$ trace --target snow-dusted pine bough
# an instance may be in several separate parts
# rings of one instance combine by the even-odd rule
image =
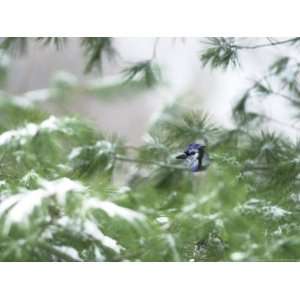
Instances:
[[[3,109],[25,116],[23,122],[18,119],[19,125],[0,134],[1,175],[0,190],[0,260],[7,261],[159,261],[262,260],[287,259],[282,247],[292,240],[296,243],[300,207],[298,197],[299,184],[295,177],[300,166],[298,152],[299,146],[272,134],[257,134],[253,136],[239,130],[227,130],[214,126],[201,113],[185,111],[176,103],[166,108],[150,129],[145,143],[142,147],[133,149],[117,139],[106,138],[81,121],[75,118],[58,118],[41,115],[32,108],[24,108],[8,102],[1,102]],[[211,142],[208,146],[213,162],[210,168],[203,174],[195,176],[176,161],[175,156],[189,140],[194,139],[200,135]],[[281,177],[273,175],[281,173]]]
[[[0,261],[250,261],[299,260],[300,232],[300,143],[266,129],[270,123],[292,128],[297,133],[300,129],[294,124],[286,124],[264,113],[252,109],[251,103],[259,104],[266,100],[286,101],[295,113],[299,108],[299,80],[300,66],[296,58],[284,56],[277,59],[268,69],[265,75],[242,94],[233,111],[233,125],[230,129],[217,127],[201,112],[180,106],[184,99],[176,101],[164,108],[150,126],[143,146],[136,148],[115,137],[109,137],[96,131],[88,124],[76,118],[55,118],[33,108],[34,103],[64,96],[67,91],[76,90],[76,81],[73,77],[61,75],[49,89],[26,93],[21,99],[0,93]],[[280,45],[297,47],[300,38],[256,44],[245,44],[244,40],[230,38],[208,39],[207,47],[201,55],[202,63],[213,68],[239,66],[239,52]],[[188,145],[197,140],[207,141],[207,149],[212,161],[211,166],[204,172],[194,175],[174,158]],[[126,70],[127,80],[142,74],[150,83],[154,81],[153,62],[149,61]],[[92,58],[94,46],[101,52],[112,51],[111,39],[92,38],[83,42],[84,48]],[[103,86],[90,83],[84,89],[89,92],[103,90]],[[97,62],[89,60],[87,65],[91,70]],[[7,48],[12,47],[12,40],[6,41]],[[53,40],[57,45],[61,45],[61,40]]]

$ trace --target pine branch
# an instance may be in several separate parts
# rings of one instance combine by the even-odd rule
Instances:
[[[57,50],[61,50],[63,48],[67,41],[67,38],[63,37],[39,37],[35,39],[42,43],[44,47],[51,45],[51,44],[55,45],[55,46]]]
[[[238,55],[240,50],[257,50],[255,49],[270,47],[278,45],[291,44],[295,43],[300,40],[300,38],[298,37],[276,42],[260,44],[249,46],[238,44],[235,42],[235,38],[225,38],[208,38],[207,41],[203,41],[202,43],[207,44],[209,47],[202,52],[200,57],[203,64],[205,66],[209,63],[213,69],[219,67],[225,69],[230,65],[234,67],[239,64],[239,59]]]
[[[112,42],[112,38],[108,37],[90,37],[88,38],[82,38],[81,41],[81,46],[84,50],[84,53],[87,59],[87,61],[85,69],[86,72],[89,72],[96,68],[98,68],[101,72],[102,70],[104,57],[111,58],[116,54],[116,51],[113,46]]]
[[[160,70],[158,65],[153,62],[153,59],[149,60],[143,61],[136,63],[135,63],[130,66],[122,70],[124,77],[125,84],[133,80],[137,80],[145,83],[147,87],[152,87],[158,83],[160,79],[161,75]]]
[[[158,166],[164,168],[175,169],[177,170],[188,171],[188,169],[184,167],[173,165],[168,164],[157,161],[153,161],[147,160],[138,159],[130,158],[118,155],[114,157],[117,160],[125,162],[139,164],[143,165],[144,164],[149,165],[153,165]]]
[[[27,38],[21,37],[8,37],[3,39],[0,44],[0,48],[10,52],[14,54],[15,55],[19,54],[23,54],[27,51],[28,43]]]

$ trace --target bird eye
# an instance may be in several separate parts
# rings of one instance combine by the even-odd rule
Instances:
[[[193,155],[197,152],[194,151],[191,151],[190,154]]]

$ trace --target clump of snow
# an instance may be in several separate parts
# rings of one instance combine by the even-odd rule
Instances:
[[[25,143],[27,138],[30,137],[34,136],[38,131],[38,126],[35,124],[29,123],[31,124],[27,124],[24,128],[22,128],[15,130],[10,130],[5,132],[0,135],[0,146],[7,144],[15,140],[18,140],[20,144],[24,144]]]
[[[291,214],[292,213],[284,209],[274,205],[272,206],[264,206],[262,209],[262,210],[266,216],[270,216],[272,218],[276,219],[284,217]]]
[[[101,154],[109,153],[114,151],[114,145],[108,141],[102,140],[103,141],[98,141],[95,146],[96,146],[97,149],[98,147],[98,155],[103,155]]]
[[[267,218],[274,219],[280,219],[292,214],[291,212],[286,210],[263,199],[260,199],[252,198],[237,209],[245,213],[257,213],[262,215]]]
[[[161,229],[167,230],[170,226],[170,221],[168,217],[166,216],[159,216],[161,217],[157,217],[156,220],[158,224],[163,228]]]
[[[66,216],[64,216],[62,217],[57,220],[57,224],[63,227],[65,227],[71,225],[72,225],[72,221],[70,217]]]
[[[157,217],[156,219],[159,224],[163,225],[168,223],[169,222],[169,218],[165,216],[159,216],[161,217]]]
[[[79,156],[84,150],[95,150],[96,152],[96,156],[100,156],[104,154],[108,154],[114,152],[114,150],[115,146],[111,143],[109,141],[101,140],[103,141],[99,141],[95,144],[90,146],[78,147],[73,148],[71,152],[68,157],[69,160],[72,160]]]
[[[18,96],[14,96],[12,99],[13,102],[18,105],[24,107],[28,107],[33,105],[37,103],[45,102],[49,100],[50,100],[53,95],[53,90],[49,89],[40,89],[36,90],[30,91]],[[63,72],[59,72],[54,76],[53,80],[54,84],[67,87],[71,87],[75,86],[78,82],[77,78],[73,75],[62,71]],[[0,67],[1,65],[1,58],[0,60]]]
[[[77,261],[81,261],[81,259],[77,250],[71,247],[65,246],[53,246],[53,248],[60,252],[64,253],[65,254],[73,259]]]
[[[187,213],[192,211],[196,209],[197,208],[197,204],[194,202],[195,203],[190,203],[184,206],[183,205],[182,211],[183,213]]]
[[[83,225],[83,229],[85,233],[89,235],[93,238],[101,242],[102,245],[108,248],[119,254],[122,249],[122,248],[117,242],[117,241],[103,234],[103,233],[96,225],[96,224],[88,220],[86,220]]]
[[[253,198],[249,200],[242,206],[246,209],[250,209],[248,210],[255,209],[258,204],[259,204],[263,201],[265,200],[255,199],[257,198]]]
[[[54,76],[52,80],[53,80],[54,84],[67,86],[70,87],[76,86],[78,83],[77,77],[72,74],[68,72],[62,71],[58,71]]]
[[[281,236],[282,232],[282,227],[280,226],[278,226],[277,231],[276,229],[273,233],[273,235],[277,236]]]
[[[108,201],[98,201],[100,200],[94,198],[90,198],[89,201],[85,201],[88,208],[97,208],[103,210],[108,216],[113,217],[119,217],[124,219],[130,222],[137,221],[144,221],[145,217],[142,213],[134,211],[130,209],[123,207],[120,206],[112,202]]]
[[[7,186],[6,185],[6,181],[4,180],[0,180],[0,188]]]
[[[75,147],[77,148],[73,148],[71,152],[68,156],[68,159],[71,160],[72,160],[80,155],[83,148],[84,147]]]
[[[119,194],[125,194],[131,191],[130,187],[126,186],[123,186],[119,188],[117,192]]]
[[[50,181],[43,181],[42,180],[41,185],[48,195],[47,197],[55,195],[57,199],[60,204],[64,204],[66,199],[67,193],[72,192],[82,192],[86,190],[86,189],[82,184],[77,181],[72,180],[68,178],[65,177],[58,180]]]
[[[50,132],[54,131],[58,129],[61,123],[61,121],[55,117],[54,116],[50,116],[50,117],[42,122],[39,127],[41,129],[45,129]]]
[[[104,246],[112,250],[117,253],[121,253],[120,252],[123,248],[117,242],[117,241],[108,236],[105,235],[98,227],[96,223],[92,221],[87,219],[82,222],[81,220],[74,220],[67,216],[64,216],[57,220],[57,224],[61,226],[66,228],[66,227],[71,229],[72,230],[77,230],[89,236],[93,239],[98,241]],[[101,250],[97,251],[98,259],[102,261],[106,258],[99,252]]]
[[[173,235],[169,234],[168,233],[165,237],[168,244],[171,249],[175,261],[180,261],[180,257],[178,252],[176,248],[176,243],[174,238]]]
[[[41,178],[34,170],[30,170],[26,175],[22,177],[21,182],[21,183],[26,185],[27,184],[32,181],[38,182],[42,179]]]
[[[21,106],[26,107],[31,106],[36,103],[40,102],[44,102],[50,99],[50,93],[49,89],[39,89],[41,90],[37,90],[31,91],[26,93],[21,96],[16,96],[13,98],[13,102],[18,105]]]
[[[244,260],[247,256],[246,253],[240,252],[233,252],[230,256],[231,260],[234,261],[240,261]]]
[[[94,252],[96,260],[96,261],[101,262],[106,260],[105,256],[102,254],[101,250],[97,247],[95,247]]]
[[[53,238],[53,231],[51,227],[48,227],[41,235],[40,237],[43,239],[49,240]]]
[[[290,198],[294,203],[298,203],[299,205],[300,201],[300,194],[292,193],[290,196]]]
[[[299,164],[300,162],[300,155],[298,155],[298,156],[291,160],[291,163]]]
[[[152,144],[154,143],[154,139],[149,133],[145,133],[143,137],[143,140],[145,143]]]

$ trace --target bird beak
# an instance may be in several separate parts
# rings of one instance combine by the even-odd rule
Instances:
[[[184,154],[181,154],[177,156],[176,155],[176,159],[186,159],[187,158],[187,154],[183,153]]]

